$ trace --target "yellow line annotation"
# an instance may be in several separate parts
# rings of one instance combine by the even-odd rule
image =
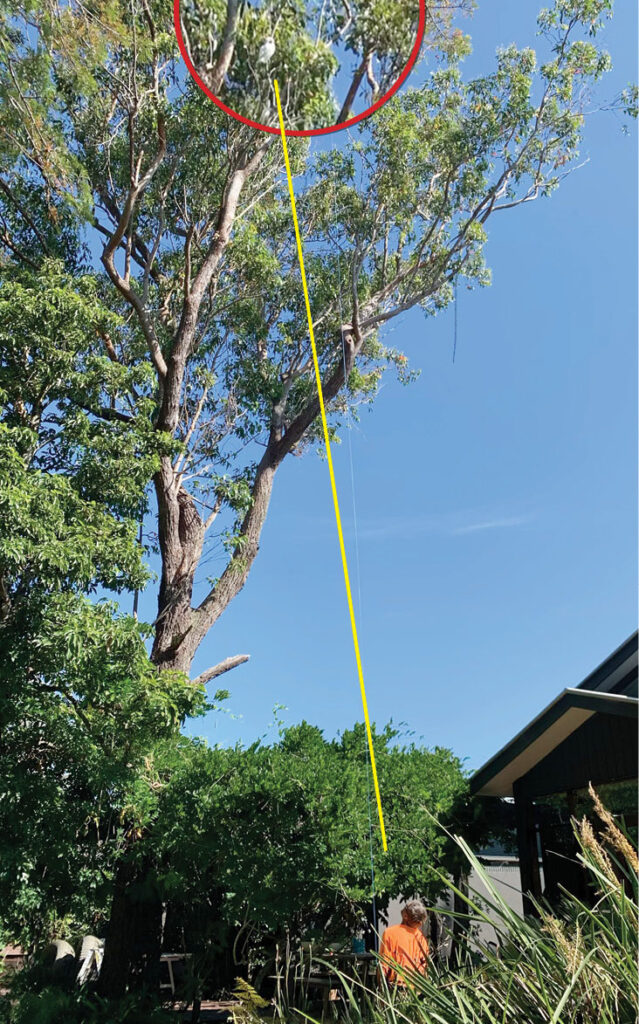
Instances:
[[[383,850],[387,851],[387,842],[367,701],[363,676],[355,617],[336,486],[332,458],[321,379],[316,347],[308,289],[292,179],[286,136],[278,84],[276,79],[273,83],[277,105],[292,211],[309,331],[327,457],[343,571],[362,701],[375,792],[377,803]]]

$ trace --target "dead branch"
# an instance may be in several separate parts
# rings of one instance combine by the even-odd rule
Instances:
[[[221,675],[246,662],[250,659],[249,655],[244,654],[229,657],[199,675],[192,681],[194,686],[204,685],[213,679]]]

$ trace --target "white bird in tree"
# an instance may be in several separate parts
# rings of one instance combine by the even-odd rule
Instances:
[[[260,48],[258,55],[258,63],[263,64],[268,64],[274,55],[275,53],[275,41],[273,37],[269,35],[266,38]]]

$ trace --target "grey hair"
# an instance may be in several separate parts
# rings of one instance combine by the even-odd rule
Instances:
[[[421,900],[415,899],[406,903],[403,909],[414,923],[423,923],[427,917],[427,908]]]

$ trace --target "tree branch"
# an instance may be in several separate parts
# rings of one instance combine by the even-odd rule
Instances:
[[[39,270],[38,265],[19,248],[16,244],[12,242],[7,230],[5,229],[0,236],[0,242],[4,243],[11,252],[21,261],[29,266],[34,270]]]
[[[344,343],[345,358],[338,358],[331,374],[322,384],[324,400],[327,406],[337,394],[350,373],[364,340],[361,335],[359,325],[355,327],[350,325],[342,328]],[[320,414],[319,400],[316,394],[295,418],[286,430],[283,436],[274,447],[273,457],[277,466],[295,445],[299,443],[308,428]]]
[[[268,141],[260,146],[252,158],[232,171],[228,179],[220,208],[216,230],[204,260],[193,280],[189,291],[184,298],[181,317],[168,363],[161,411],[158,423],[158,428],[173,433],[178,423],[181,391],[186,362],[193,347],[199,312],[204,297],[229,241],[242,189],[248,177],[259,165],[269,145]]]
[[[348,92],[341,109],[336,123],[339,124],[347,120],[350,115],[352,106],[356,97],[364,76],[367,72],[372,55],[372,51],[365,54],[361,63],[355,72]]]
[[[135,311],[148,345],[151,357],[159,376],[163,379],[167,372],[167,367],[151,321],[146,312],[144,304],[133,287],[120,275],[115,265],[114,255],[130,225],[132,215],[138,199],[150,182],[163,161],[166,151],[166,133],[163,115],[159,114],[157,123],[158,133],[158,151],[146,172],[130,190],[118,223],[102,254],[102,261],[112,282]]]
[[[233,58],[239,10],[239,0],[227,0],[227,16],[218,58],[212,72],[208,77],[208,85],[212,92],[217,95],[221,88]]]
[[[49,255],[49,249],[43,236],[30,216],[15,196],[6,182],[0,178],[0,188],[15,207],[34,233],[42,248],[45,255]]]
[[[204,685],[213,679],[221,675],[246,662],[250,659],[249,655],[244,654],[229,657],[216,665],[197,676],[192,682],[194,686]]]
[[[108,422],[115,422],[132,423],[136,417],[112,408],[106,407],[95,408],[79,403],[80,407],[86,412]]]
[[[143,271],[149,262],[150,252],[146,244],[136,231],[132,229],[132,257]],[[99,195],[103,209],[111,216],[116,226],[121,218],[121,214],[113,198],[101,191]],[[111,239],[112,231],[95,218],[94,227],[107,238]],[[163,280],[163,275],[152,265],[149,271],[150,277],[157,283]],[[120,241],[121,248],[125,248],[125,241]]]

